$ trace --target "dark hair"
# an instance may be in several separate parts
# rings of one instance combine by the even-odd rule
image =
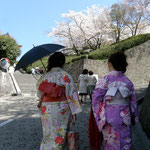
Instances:
[[[109,57],[108,62],[112,63],[113,66],[115,70],[120,71],[123,73],[127,72],[126,71],[126,68],[128,64],[126,60],[126,54],[125,56],[124,52],[118,52],[113,54]]]
[[[86,69],[85,68],[82,72],[82,74],[88,74],[88,70]]]
[[[93,75],[93,72],[91,71],[89,71],[89,75]]]
[[[62,68],[65,63],[65,55],[63,53],[59,52],[57,52],[53,53],[49,58],[48,60],[47,73],[49,71],[54,67],[61,67]]]

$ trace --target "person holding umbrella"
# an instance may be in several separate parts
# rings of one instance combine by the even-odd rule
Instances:
[[[41,110],[41,116],[43,132],[43,139],[40,146],[40,150],[53,150],[51,149],[64,150],[67,146],[67,130],[70,125],[68,124],[73,123],[75,123],[76,118],[76,114],[81,112],[82,110],[80,105],[79,100],[78,94],[73,80],[71,76],[66,72],[62,69],[65,63],[65,57],[63,53],[59,52],[55,52],[50,56],[48,60],[48,64],[46,73],[42,76],[41,80],[39,83],[37,95],[41,99],[38,106]]]

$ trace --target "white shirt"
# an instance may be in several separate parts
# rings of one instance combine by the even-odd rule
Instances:
[[[91,75],[89,75],[87,79],[88,83],[88,85],[96,85],[97,80],[95,76]]]

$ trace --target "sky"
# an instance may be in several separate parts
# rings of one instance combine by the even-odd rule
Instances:
[[[0,32],[2,32],[2,34],[8,33],[16,40],[19,45],[22,45],[21,51],[21,55],[16,59],[19,60],[23,55],[23,54],[30,50],[33,46],[34,45],[38,46],[37,45],[49,43],[53,43],[54,39],[49,37],[48,36],[48,32],[50,32],[53,27],[56,27],[56,21],[60,23],[63,19],[61,16],[62,13],[68,13],[70,9],[71,10],[77,11],[81,11],[95,4],[97,4],[101,7],[106,6],[110,7],[110,6],[115,3],[120,1],[118,0],[0,0],[0,6],[1,4],[0,13]]]

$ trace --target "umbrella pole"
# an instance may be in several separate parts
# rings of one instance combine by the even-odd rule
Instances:
[[[43,62],[42,63],[42,59],[40,59],[41,62],[45,70],[46,73],[46,68]]]

